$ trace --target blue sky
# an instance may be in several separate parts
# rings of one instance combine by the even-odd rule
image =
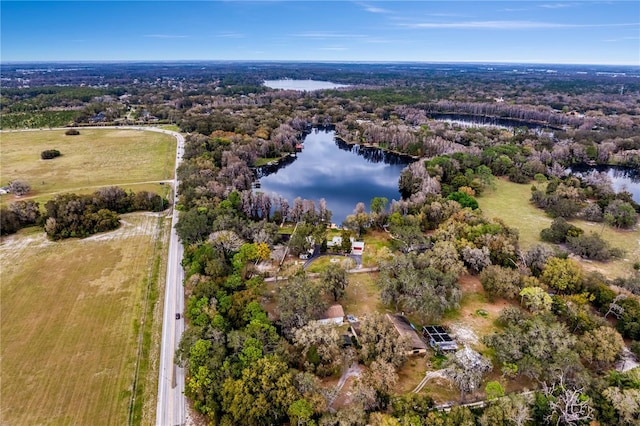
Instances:
[[[76,1],[66,2],[1,0],[0,5],[0,61],[9,61],[232,60],[486,62],[576,63],[640,65],[640,1],[580,1],[576,2],[532,1],[248,1]]]

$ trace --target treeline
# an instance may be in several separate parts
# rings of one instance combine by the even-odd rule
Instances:
[[[54,240],[75,237],[83,238],[99,232],[103,232],[117,228],[120,223],[119,214],[137,211],[162,211],[168,206],[168,202],[159,195],[151,192],[143,191],[136,193],[126,191],[118,187],[107,187],[90,194],[83,195],[71,194],[62,194],[45,203],[44,207],[45,211],[41,212],[39,203],[32,201],[19,201],[1,209],[0,214],[0,228],[2,235],[6,235],[17,232],[21,228],[34,225],[42,226],[49,237]]]
[[[632,194],[626,191],[614,192],[611,178],[606,173],[594,171],[581,178],[573,176],[552,177],[548,182],[545,176],[539,177],[540,181],[546,185],[533,185],[531,200],[536,206],[545,210],[550,216],[568,219],[577,217],[594,222],[604,222],[609,225],[617,228],[628,229],[633,227],[637,223],[640,210],[640,205],[633,200]]]
[[[508,118],[530,122],[544,123],[553,126],[570,125],[576,127],[583,123],[583,119],[562,113],[545,106],[538,106],[534,107],[523,105],[516,105],[494,102],[490,103],[486,102],[458,102],[446,100],[441,100],[433,103],[416,105],[417,108],[423,108],[428,114],[433,113],[457,113],[484,116]]]

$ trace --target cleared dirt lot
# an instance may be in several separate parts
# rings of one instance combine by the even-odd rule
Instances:
[[[1,386],[2,401],[0,415],[3,424],[20,425],[43,424],[126,424],[134,374],[134,365],[138,346],[137,333],[155,257],[159,255],[157,241],[166,230],[166,220],[162,226],[157,215],[139,214],[123,215],[122,226],[118,230],[82,240],[68,240],[61,242],[49,242],[42,231],[25,232],[5,238],[0,243],[2,266],[0,270],[1,346]]]

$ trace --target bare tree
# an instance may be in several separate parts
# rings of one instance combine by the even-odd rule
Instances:
[[[606,319],[609,314],[613,314],[615,317],[619,319],[624,312],[624,308],[617,303],[618,301],[626,299],[627,296],[623,294],[619,294],[621,295],[616,296],[610,304],[609,306],[609,310],[607,312],[604,316]]]
[[[557,382],[550,386],[543,382],[543,392],[549,402],[550,412],[546,419],[549,423],[557,425],[566,425],[573,426],[589,420],[593,418],[593,410],[590,399],[584,394],[584,387],[578,388],[570,388],[564,381],[564,375],[560,374]]]

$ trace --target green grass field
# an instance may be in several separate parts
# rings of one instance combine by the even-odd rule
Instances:
[[[484,215],[490,218],[501,218],[506,224],[519,230],[521,248],[525,250],[533,244],[541,242],[539,235],[541,230],[550,226],[552,219],[543,210],[539,209],[529,202],[531,185],[516,184],[499,178],[496,182],[496,188],[487,192],[477,199]],[[632,264],[640,259],[640,232],[637,228],[633,230],[618,230],[601,224],[579,220],[570,220],[571,223],[583,229],[586,233],[595,232],[599,234],[614,247],[622,248],[625,252],[623,259],[607,262],[600,262],[581,260],[580,262],[585,270],[599,272],[610,278],[623,277],[633,273]]]
[[[1,388],[2,400],[0,415],[3,424],[28,425],[42,424],[53,425],[86,424],[122,425],[128,422],[140,327],[147,297],[158,299],[158,291],[148,285],[159,275],[158,264],[163,255],[160,230],[167,234],[169,221],[161,225],[157,216],[137,213],[123,216],[123,225],[118,230],[84,239],[59,242],[48,241],[43,233],[29,230],[4,238],[0,247],[2,266],[0,271],[1,341]],[[156,371],[151,366],[156,361],[146,359],[140,372],[137,406],[131,413],[141,419],[144,400],[154,400],[157,384]],[[145,333],[157,334],[151,324],[158,328],[162,309],[147,309]],[[152,412],[146,414],[145,425],[154,421]],[[148,358],[150,347],[148,341],[142,349]]]
[[[530,203],[531,191],[531,185],[523,184],[517,184],[501,179],[495,179],[495,189],[487,191],[477,198],[480,208],[487,218],[500,218],[509,226],[517,228],[519,232],[520,247],[526,249],[535,243],[540,242],[539,234],[541,230],[550,226],[552,219],[542,210]]]
[[[19,179],[27,181],[31,186],[31,192],[24,198],[33,198],[39,201],[47,199],[58,193],[66,192],[87,193],[101,187],[116,185],[135,190],[150,187],[157,188],[159,181],[172,179],[175,160],[176,141],[172,136],[154,132],[125,129],[80,129],[80,136],[66,136],[63,130],[23,132],[3,132],[0,136],[2,147],[0,153],[1,185],[6,185],[9,181]],[[40,160],[40,152],[49,149],[58,149],[63,155],[52,160]],[[15,198],[11,195],[4,195],[1,202],[10,202]]]

